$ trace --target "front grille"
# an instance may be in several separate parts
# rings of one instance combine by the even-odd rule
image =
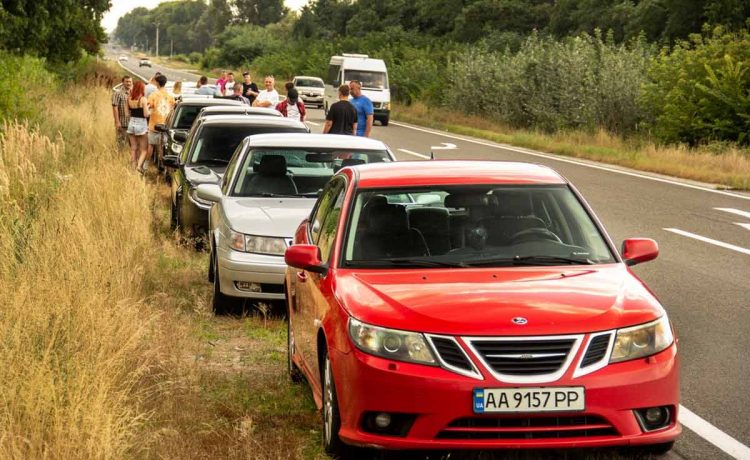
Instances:
[[[492,370],[498,374],[524,377],[551,374],[559,371],[567,359],[576,340],[575,338],[538,338],[534,339],[474,339],[470,341],[476,351]]]
[[[582,359],[580,367],[586,367],[596,363],[603,359],[607,353],[609,346],[610,334],[605,334],[594,337],[589,344],[583,359]]]
[[[432,337],[431,340],[436,350],[444,362],[453,367],[469,372],[473,371],[473,367],[464,353],[460,348],[456,342],[450,339],[439,337]]]
[[[612,436],[617,436],[618,432],[607,420],[602,417],[594,415],[577,415],[573,416],[539,417],[471,417],[456,419],[436,435],[438,439],[537,439]]]

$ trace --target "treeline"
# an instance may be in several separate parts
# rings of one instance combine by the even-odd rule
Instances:
[[[223,8],[224,14],[209,38],[180,44],[181,57],[211,71],[220,68],[251,68],[260,75],[271,74],[284,78],[298,74],[325,75],[330,56],[349,51],[383,58],[388,65],[393,100],[408,104],[417,101],[466,113],[487,117],[510,126],[548,131],[604,129],[621,135],[644,135],[664,143],[687,143],[691,145],[710,142],[750,144],[750,39],[748,34],[750,3],[744,0],[494,0],[313,0],[299,12],[285,12],[279,0],[212,0],[207,4],[189,1],[165,3],[153,10],[134,10],[130,15],[156,18],[160,13],[196,7],[195,22],[182,22],[181,33],[201,34],[200,24],[210,8]],[[162,37],[168,37],[170,28],[162,15],[160,20]],[[117,30],[131,20],[124,16]]]

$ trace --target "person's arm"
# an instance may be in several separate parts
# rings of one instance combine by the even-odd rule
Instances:
[[[300,113],[300,121],[303,122],[305,121],[306,112],[304,104],[300,101],[299,103],[298,101],[298,109]]]
[[[151,114],[149,106],[149,100],[144,97],[142,97],[140,102],[143,108],[144,117],[146,118],[150,117]]]
[[[120,128],[119,110],[118,109],[119,102],[118,100],[119,98],[117,93],[114,93],[112,99],[112,103],[113,113],[115,125],[116,128]]]
[[[356,136],[357,132],[357,128],[358,124],[357,122],[354,122],[352,126],[353,127],[352,132],[351,134]]]
[[[332,126],[332,121],[327,119],[324,125],[322,133],[325,134],[329,133],[330,130]]]
[[[364,135],[366,137],[370,137],[371,130],[373,125],[374,117],[374,108],[371,102],[368,105],[366,113],[367,113],[366,121],[366,125]]]

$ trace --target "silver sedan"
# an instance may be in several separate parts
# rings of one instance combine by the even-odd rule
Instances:
[[[214,287],[212,305],[215,312],[219,313],[234,309],[245,299],[268,300],[284,299],[283,286],[285,269],[284,254],[300,222],[309,216],[321,190],[331,177],[341,168],[363,164],[395,161],[395,157],[385,144],[376,140],[352,136],[307,134],[265,134],[247,137],[234,154],[220,185],[204,184],[197,187],[198,197],[213,203],[209,215],[210,254],[209,277]]]

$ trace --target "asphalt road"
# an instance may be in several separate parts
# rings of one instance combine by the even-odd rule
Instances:
[[[570,180],[582,193],[617,243],[628,237],[650,237],[660,244],[660,256],[654,261],[635,267],[635,271],[650,287],[661,300],[677,329],[682,365],[682,405],[718,429],[718,433],[708,430],[702,422],[691,422],[674,449],[676,456],[692,459],[732,458],[706,439],[728,446],[721,431],[739,442],[734,457],[750,459],[750,427],[746,413],[750,406],[750,392],[746,391],[750,374],[750,314],[750,194],[705,190],[703,185],[551,155],[540,156],[535,152],[392,122],[389,127],[374,126],[372,136],[387,143],[402,161],[425,160],[433,150],[437,159],[472,159],[532,162],[550,166]],[[159,70],[171,79],[195,80],[197,76],[156,65],[151,69],[139,71],[136,58],[124,65],[145,77]],[[322,110],[309,109],[307,119],[314,133],[321,131],[324,119]]]

